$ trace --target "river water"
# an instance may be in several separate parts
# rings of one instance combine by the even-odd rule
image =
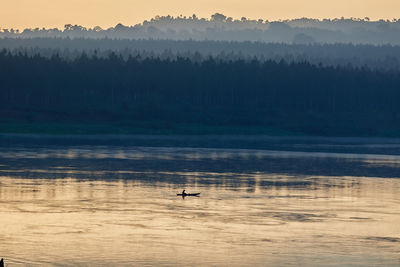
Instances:
[[[296,150],[290,151],[263,149],[167,147],[100,145],[24,145],[0,146],[0,257],[4,257],[9,266],[251,266],[400,266],[400,156],[381,153],[350,153],[347,149],[344,154],[330,148],[319,151]],[[183,188],[188,192],[201,192],[200,197],[176,197]]]

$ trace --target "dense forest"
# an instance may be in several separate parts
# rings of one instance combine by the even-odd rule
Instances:
[[[308,62],[315,65],[332,66],[345,66],[366,67],[371,69],[390,70],[400,71],[400,46],[385,45],[381,46],[367,45],[337,44],[314,44],[310,45],[254,42],[202,41],[187,40],[183,41],[171,40],[121,40],[105,38],[104,39],[62,38],[0,38],[0,49],[6,49],[14,54],[23,53],[29,56],[40,55],[48,58],[57,55],[66,60],[73,60],[81,56],[83,52],[89,56],[94,56],[106,58],[112,53],[118,54],[126,60],[129,56],[134,57],[138,56],[174,60],[179,57],[198,62],[205,60],[210,56],[218,60],[240,60],[250,61],[255,58],[259,61],[273,60],[278,62],[282,60],[289,62]]]
[[[28,122],[101,123],[105,124],[140,125],[151,122],[158,127],[172,129],[183,124],[217,127],[232,126],[240,128],[253,127],[277,128],[296,133],[324,135],[398,135],[400,128],[400,71],[387,72],[355,67],[326,67],[305,62],[292,62],[265,60],[220,60],[210,57],[198,62],[186,58],[164,59],[153,57],[130,56],[126,59],[112,52],[106,57],[89,56],[84,53],[73,60],[66,60],[56,55],[49,57],[27,55],[3,50],[0,54],[0,121],[5,122],[15,121]]]
[[[217,13],[208,18],[200,18],[195,15],[174,17],[170,16],[158,16],[139,24],[130,26],[118,24],[105,30],[98,26],[89,28],[80,25],[66,24],[63,29],[51,28],[37,28],[20,30],[14,29],[0,29],[0,37],[23,38],[51,37],[62,38],[88,38],[139,39],[199,40],[242,41],[275,42],[301,44],[324,43],[344,43],[381,45],[385,44],[400,45],[400,19],[372,21],[368,18],[349,18],[327,19],[320,20],[316,19],[304,18],[290,20],[270,21],[266,18],[254,19],[244,17],[236,19]]]

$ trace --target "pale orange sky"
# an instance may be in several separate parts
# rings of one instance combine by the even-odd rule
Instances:
[[[375,20],[381,18],[385,19],[400,18],[400,0],[200,0],[194,1],[186,0],[58,0],[1,0],[0,11],[0,28],[16,28],[55,27],[61,28],[68,23],[82,25],[88,27],[98,26],[105,27],[115,26],[118,22],[127,25],[133,25],[158,15],[181,15],[189,16],[195,13],[199,17],[209,17],[217,11],[233,18],[239,18],[243,16],[253,19],[261,18],[271,20],[302,17],[323,18],[356,17],[360,18],[369,17]]]

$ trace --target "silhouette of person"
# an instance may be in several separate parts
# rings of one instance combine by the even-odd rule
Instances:
[[[185,190],[182,191],[182,196],[186,195]]]
[[[4,267],[4,260],[3,257],[0,261],[0,267]]]

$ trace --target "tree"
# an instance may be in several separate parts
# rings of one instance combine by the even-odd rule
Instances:
[[[220,13],[216,13],[212,15],[211,18],[212,21],[223,22],[225,22],[226,18],[226,16]]]

